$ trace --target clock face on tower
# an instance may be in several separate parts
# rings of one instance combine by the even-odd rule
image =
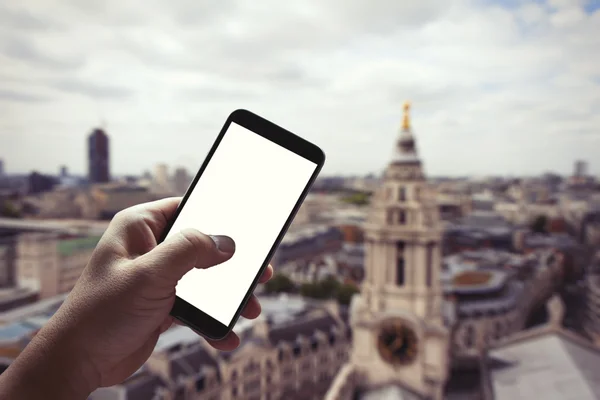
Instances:
[[[400,319],[391,319],[382,323],[378,334],[377,341],[378,350],[383,360],[394,365],[399,366],[411,364],[416,358],[418,347],[418,339],[416,333],[405,322]]]

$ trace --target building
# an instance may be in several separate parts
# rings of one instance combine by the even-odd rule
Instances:
[[[494,346],[487,351],[482,363],[482,400],[503,399],[522,400],[535,398],[546,399],[571,399],[592,400],[600,398],[600,375],[597,366],[600,361],[600,349],[580,336],[564,330],[561,325],[564,315],[564,309],[559,299],[555,296],[550,303],[552,317],[550,322],[545,326],[518,334]]]
[[[399,398],[422,399],[442,399],[448,372],[449,356],[449,330],[444,326],[443,309],[443,290],[440,279],[442,235],[436,198],[426,180],[410,125],[409,107],[407,103],[400,137],[397,142],[396,154],[384,173],[383,184],[373,197],[370,216],[365,226],[365,277],[360,294],[353,298],[350,314],[353,342],[349,361],[336,376],[326,398],[330,400],[364,398],[377,399],[395,395]]]
[[[0,160],[0,178],[4,177],[5,173],[4,162],[1,158]]]
[[[100,238],[96,235],[91,237],[54,233],[24,233],[19,236],[17,247],[17,269],[16,278],[18,286],[38,291],[40,299],[44,299],[68,292],[72,289],[89,260],[94,249]]]
[[[58,180],[54,177],[47,175],[41,174],[37,172],[32,172],[27,179],[27,192],[30,194],[37,194],[47,192],[52,190],[59,184]]]
[[[185,168],[177,168],[174,173],[173,182],[173,188],[176,194],[180,196],[184,195],[187,189],[192,181],[192,177]]]
[[[95,219],[108,220],[112,219],[116,213],[132,206],[155,200],[159,198],[147,188],[142,186],[126,184],[119,184],[117,185],[105,185],[93,187],[86,197],[78,199],[78,203],[82,208],[86,208],[86,217]]]
[[[110,160],[109,155],[110,151],[109,146],[109,138],[103,129],[96,128],[92,132],[88,138],[88,177],[90,182],[95,183],[106,183],[110,181]]]
[[[10,234],[0,229],[0,288],[14,287],[15,282],[16,260],[16,239],[15,235]]]
[[[513,249],[513,236],[514,228],[502,217],[495,212],[485,211],[475,211],[455,222],[448,224],[444,230],[444,254],[450,254],[468,250],[478,249],[483,247],[509,251]]]
[[[584,178],[588,176],[588,163],[585,161],[579,160],[575,162],[574,170],[574,174],[573,176],[577,178]]]
[[[586,302],[584,324],[584,329],[587,336],[596,343],[600,344],[600,251],[598,251],[594,258],[585,279],[585,292]]]
[[[169,167],[165,164],[157,164],[155,167],[152,183],[152,191],[158,194],[166,194],[171,193],[173,189],[172,186],[169,174]]]
[[[317,260],[327,254],[335,253],[341,249],[343,241],[343,236],[339,229],[325,225],[303,225],[289,230],[280,244],[271,260],[273,265],[282,266],[291,262],[307,262]]]
[[[14,287],[12,288],[0,289],[0,312],[2,313],[22,307],[27,305],[34,304],[38,299],[38,295],[37,291],[27,288],[18,288]]]
[[[90,400],[115,400],[170,399],[184,400],[219,399],[273,399],[290,400],[321,399],[329,387],[329,383],[340,367],[347,361],[350,339],[346,313],[335,304],[311,302],[301,298],[282,296],[261,298],[263,313],[259,319],[251,321],[241,319],[236,326],[236,331],[242,338],[241,346],[233,352],[219,352],[209,346],[194,332],[186,327],[176,326],[161,335],[153,353],[143,367],[123,383],[107,388],[100,388],[91,394]],[[0,365],[9,364],[56,311],[66,296],[59,296],[0,316]]]

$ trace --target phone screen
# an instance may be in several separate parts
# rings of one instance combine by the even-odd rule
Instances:
[[[230,260],[207,269],[193,269],[180,280],[176,287],[176,295],[226,326],[230,324],[272,247],[317,167],[317,164],[239,125],[232,122],[222,139],[169,232],[167,238],[185,228],[193,228],[209,235],[228,235],[236,242],[236,252]]]

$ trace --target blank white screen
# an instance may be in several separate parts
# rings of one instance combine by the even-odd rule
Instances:
[[[187,273],[177,284],[176,292],[179,297],[201,310],[225,325],[229,325],[271,248],[316,168],[316,164],[268,140],[237,124],[232,123],[223,138],[166,238],[186,228],[193,228],[209,235],[228,235],[237,243],[234,256],[225,263],[204,270],[195,269]]]

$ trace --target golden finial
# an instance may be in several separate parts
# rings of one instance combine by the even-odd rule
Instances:
[[[404,111],[402,129],[405,130],[409,130],[410,128],[410,109],[411,105],[410,102],[406,101],[403,107]]]

